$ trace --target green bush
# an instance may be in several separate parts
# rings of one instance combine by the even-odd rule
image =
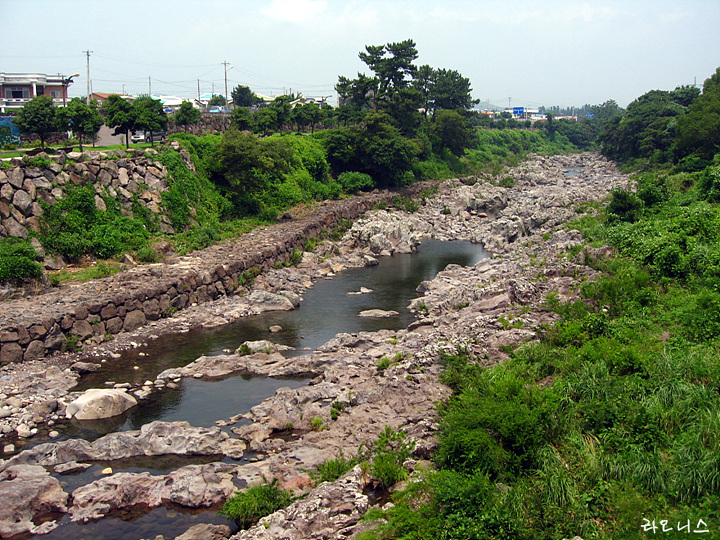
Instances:
[[[395,431],[387,425],[373,446],[373,456],[372,465],[370,471],[373,477],[377,479],[382,487],[390,487],[398,482],[407,478],[407,472],[403,466],[404,462],[410,457],[414,448],[414,441],[408,441],[405,431]]]
[[[292,502],[292,495],[287,491],[280,488],[278,484],[278,479],[275,478],[270,482],[253,486],[234,495],[224,503],[218,513],[234,521],[243,529],[248,528],[256,523],[259,519],[285,507]]]
[[[36,255],[35,250],[27,240],[9,237],[0,240],[0,282],[4,282],[29,278],[37,279],[43,276],[43,267],[35,261]]]
[[[339,175],[337,179],[338,183],[342,186],[345,191],[349,193],[356,193],[359,191],[365,191],[372,190],[375,186],[371,177],[367,174],[359,172],[344,172]]]

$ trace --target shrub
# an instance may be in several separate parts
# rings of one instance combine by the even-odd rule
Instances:
[[[218,513],[230,519],[235,520],[242,529],[246,529],[256,523],[259,519],[285,507],[292,502],[292,495],[278,486],[278,479],[275,478],[270,482],[253,486],[242,492],[237,493],[224,503]]]
[[[344,172],[339,175],[337,179],[338,182],[347,193],[356,193],[359,191],[368,191],[373,189],[375,185],[369,174],[358,172]]]
[[[43,274],[43,267],[35,261],[36,254],[34,249],[27,240],[9,237],[0,240],[0,282],[30,278],[40,278]]]
[[[356,459],[346,459],[341,453],[337,458],[326,461],[317,466],[317,472],[312,475],[317,483],[327,482],[331,482],[336,480],[348,472],[356,463]]]
[[[383,487],[389,487],[406,478],[407,478],[407,472],[403,466],[404,462],[410,457],[414,446],[414,441],[408,441],[405,431],[395,431],[387,425],[374,445],[373,452],[374,455],[370,471],[373,477],[377,479]]]

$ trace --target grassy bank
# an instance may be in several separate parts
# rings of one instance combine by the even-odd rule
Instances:
[[[396,496],[396,506],[382,515],[389,521],[364,539],[484,539],[635,538],[684,538],[693,533],[706,538],[720,538],[720,304],[718,244],[720,208],[713,202],[706,175],[714,179],[717,169],[692,175],[649,173],[639,177],[636,192],[614,191],[606,212],[598,217],[587,216],[567,228],[579,228],[592,246],[611,245],[617,249],[615,257],[586,262],[603,271],[602,279],[581,285],[582,300],[566,305],[549,296],[545,308],[561,315],[561,321],[541,333],[538,342],[517,348],[507,362],[492,368],[480,368],[460,352],[445,359],[444,381],[455,390],[451,400],[441,405],[440,445],[434,459],[436,470]]]

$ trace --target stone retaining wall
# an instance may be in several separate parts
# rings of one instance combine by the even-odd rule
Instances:
[[[152,149],[141,150],[130,150],[129,154],[122,150],[104,153],[95,151],[60,153],[56,158],[41,154],[26,161],[16,158],[10,161],[10,167],[0,168],[0,237],[8,236],[28,238],[29,229],[40,233],[40,218],[43,213],[41,200],[52,206],[63,197],[66,187],[86,183],[93,184],[96,193],[95,202],[98,209],[105,210],[104,196],[111,196],[117,200],[124,215],[132,215],[131,206],[136,196],[143,206],[159,216],[159,227],[162,232],[173,232],[168,218],[161,212],[162,192],[168,188],[167,169],[152,157],[158,153]],[[41,168],[37,164],[46,165]]]
[[[39,359],[67,347],[68,343],[99,342],[114,334],[135,329],[194,304],[206,302],[222,295],[232,294],[242,280],[243,273],[252,268],[269,269],[279,262],[287,262],[296,248],[301,248],[306,240],[334,227],[342,220],[354,219],[377,203],[390,200],[395,194],[388,192],[376,192],[346,200],[322,203],[310,216],[250,232],[233,242],[220,244],[164,264],[142,265],[108,278],[64,287],[36,297],[10,300],[0,303],[0,363],[19,362]]]

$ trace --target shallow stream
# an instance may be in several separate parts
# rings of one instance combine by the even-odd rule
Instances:
[[[469,266],[488,256],[481,246],[467,242],[445,242],[429,240],[423,243],[416,254],[402,254],[381,258],[378,266],[346,270],[330,279],[320,281],[307,291],[299,308],[289,312],[272,312],[239,320],[227,326],[210,330],[194,330],[182,334],[162,336],[142,347],[128,351],[101,373],[84,377],[78,389],[104,386],[105,381],[139,383],[150,380],[167,368],[184,366],[202,355],[217,355],[228,349],[235,350],[243,341],[265,339],[295,348],[283,354],[289,357],[305,354],[331,339],[338,333],[405,328],[415,317],[407,308],[411,300],[419,295],[415,290],[422,281],[431,279],[449,264]],[[61,436],[57,439],[82,438],[93,440],[109,432],[137,429],[148,422],[185,420],[197,427],[211,427],[218,420],[246,412],[284,386],[297,387],[307,384],[307,380],[284,380],[233,376],[220,380],[206,381],[183,378],[178,389],[157,392],[154,399],[120,417],[100,422],[75,422],[59,429]],[[68,516],[63,517],[60,528],[43,537],[49,540],[64,538],[95,539],[154,538],[158,533],[172,539],[196,522],[224,523],[225,519],[215,515],[215,511],[189,512],[162,507],[140,515],[129,514],[84,525],[71,524]],[[156,459],[113,464],[113,472],[149,472],[153,474],[166,474],[175,467],[185,465],[182,458],[172,458],[168,464]],[[97,478],[101,467],[95,467],[77,476],[57,476],[68,492]],[[367,309],[395,310],[400,314],[390,318],[365,318],[357,315]],[[347,293],[360,291],[361,286],[373,290],[369,293],[353,295]],[[280,325],[284,330],[270,334],[271,325]],[[31,444],[44,442],[39,435]]]

